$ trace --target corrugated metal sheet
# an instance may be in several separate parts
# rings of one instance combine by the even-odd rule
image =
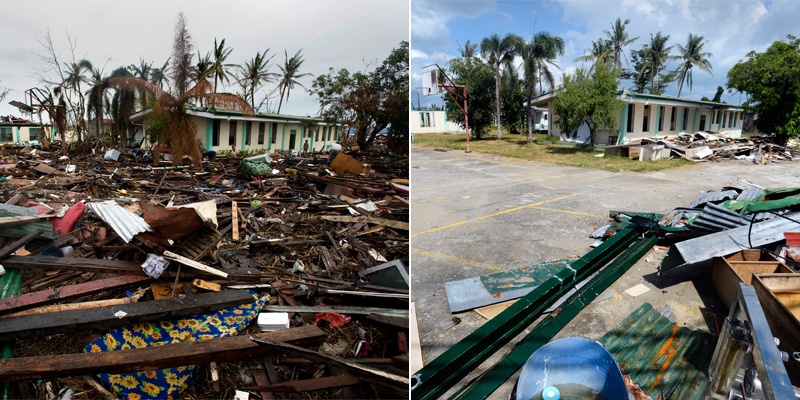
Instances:
[[[739,194],[736,190],[725,190],[727,191],[713,192],[701,192],[693,201],[690,206],[690,208],[696,208],[703,205],[707,203],[716,203],[721,202],[725,200],[731,199],[735,199]]]
[[[139,233],[152,230],[143,218],[123,208],[116,203],[112,201],[111,202],[95,203],[88,203],[86,207],[89,211],[93,213],[101,219],[113,229],[126,243],[130,242],[135,235]]]
[[[4,232],[6,233],[23,236],[38,230],[42,230],[43,232],[42,237],[53,238],[53,228],[52,223],[45,219],[20,225],[7,227],[3,227]],[[33,208],[4,204],[0,203],[0,217],[23,216],[31,216],[38,215],[38,212]]]
[[[712,232],[716,232],[729,229],[733,229],[742,226],[748,225],[750,221],[738,213],[708,202],[700,214],[689,225],[690,229],[707,231]]]
[[[708,381],[707,371],[714,352],[717,338],[707,333],[691,330],[672,323],[646,302],[626,318],[623,322],[600,338],[599,342],[612,354],[623,373],[629,375],[652,399],[663,398],[672,393],[671,398],[684,400],[703,399]],[[663,389],[664,396],[660,397]]]
[[[763,195],[764,195],[765,189],[760,187],[752,187],[745,190],[736,197],[736,201],[755,201],[760,200]]]

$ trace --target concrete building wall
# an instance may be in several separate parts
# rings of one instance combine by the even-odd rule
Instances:
[[[0,125],[0,144],[22,144],[33,141],[43,142],[46,137],[50,138],[51,130],[49,126],[42,127],[37,125],[15,125]],[[60,137],[54,139],[60,139]]]
[[[192,120],[196,125],[198,138],[204,151],[212,150],[219,152],[225,150],[237,152],[244,151],[303,150],[303,145],[307,140],[309,144],[309,151],[327,151],[339,138],[340,131],[339,127],[323,124],[306,124],[257,118],[243,119],[233,118],[229,120],[225,118],[218,118],[214,119],[201,116],[191,116]]]
[[[411,110],[409,113],[409,129],[411,133],[441,133],[445,132],[450,133],[463,132],[463,129],[457,124],[446,120],[446,112],[441,110]]]

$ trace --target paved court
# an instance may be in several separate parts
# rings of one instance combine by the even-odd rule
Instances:
[[[619,173],[559,166],[460,151],[439,151],[429,148],[411,146],[411,267],[412,299],[416,307],[424,361],[430,361],[487,321],[473,311],[451,314],[444,288],[445,282],[468,278],[554,259],[584,256],[594,241],[588,237],[594,228],[609,224],[608,212],[614,210],[665,213],[677,207],[687,207],[700,191],[720,190],[734,175],[765,187],[800,186],[800,163],[790,162],[763,166],[744,161],[704,163],[678,170],[652,173]],[[657,278],[655,270],[665,251],[652,250],[610,288],[612,299],[585,308],[558,336],[579,336],[597,339],[645,301],[658,309],[669,304],[679,323],[692,329],[711,330],[714,314],[724,317],[727,313],[713,294],[710,279],[701,271]],[[634,299],[623,291],[642,282],[652,290]],[[494,394],[507,398],[511,386],[507,386]],[[460,324],[450,328],[452,316],[462,319]]]

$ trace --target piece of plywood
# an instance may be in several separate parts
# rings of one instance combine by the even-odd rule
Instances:
[[[344,153],[339,153],[333,160],[329,165],[329,169],[336,172],[338,174],[342,174],[345,172],[349,172],[355,174],[361,174],[365,172],[365,169],[362,162]]]
[[[633,297],[637,297],[651,290],[648,287],[643,284],[639,284],[635,286],[625,290],[625,292],[629,295]]]
[[[410,314],[409,319],[409,365],[409,372],[412,374],[421,369],[424,365],[421,350],[421,345],[415,308],[415,303],[411,301],[409,310]]]
[[[302,346],[318,344],[325,340],[326,333],[312,324],[301,327],[241,336],[226,337],[134,349],[94,353],[81,353],[4,359],[0,360],[0,381],[10,381],[44,379],[89,374],[108,373],[113,374],[169,368],[190,365],[204,364],[213,361],[219,362],[267,354],[271,351],[268,347],[260,346],[252,341],[253,337]]]
[[[232,219],[232,239],[238,241],[240,237],[239,232],[239,223],[238,206],[236,201],[231,201],[232,209],[231,213]]]
[[[488,320],[490,320],[496,316],[516,302],[516,300],[508,301],[487,306],[475,309],[476,312],[483,317]]]

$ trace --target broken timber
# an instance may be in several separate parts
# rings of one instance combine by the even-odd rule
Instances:
[[[241,389],[248,391],[268,391],[275,392],[286,391],[294,393],[328,389],[356,385],[362,382],[358,377],[350,374],[342,374],[334,376],[311,379],[299,380],[292,381],[253,387],[246,387]]]
[[[212,361],[218,362],[268,354],[272,351],[267,347],[257,345],[247,336],[234,336],[191,342],[186,342],[135,349],[93,353],[82,353],[36,357],[25,357],[0,360],[0,381],[12,381],[38,379],[49,379],[57,377],[104,373],[120,373],[151,370],[191,365],[203,364]],[[308,346],[318,344],[325,340],[326,333],[314,325],[307,325],[302,327],[255,334],[254,337],[301,346]]]
[[[345,360],[324,355],[320,353],[288,344],[262,339],[257,337],[251,336],[252,340],[260,345],[277,350],[283,353],[327,364],[333,369],[342,370],[357,376],[362,380],[395,389],[401,392],[407,392],[409,381],[407,377],[396,375]]]
[[[408,318],[408,310],[386,308],[366,307],[344,306],[291,306],[265,305],[263,308],[264,311],[279,312],[309,312],[313,313],[330,312],[335,312],[345,314],[370,315],[370,314],[381,315],[392,317]]]
[[[7,268],[59,270],[138,275],[145,275],[139,263],[117,260],[78,258],[65,257],[63,258],[47,256],[10,256],[1,263]],[[260,271],[249,268],[227,269],[228,280],[239,281],[260,281]],[[196,271],[181,271],[181,278],[206,278],[217,279],[218,275],[198,270]],[[175,277],[175,272],[167,270],[162,276],[169,277]]]
[[[324,215],[319,217],[324,220],[336,222],[344,222],[349,223],[366,222],[378,225],[384,225],[391,228],[405,230],[409,230],[409,223],[407,222],[374,217],[368,217],[360,216],[362,217],[346,216],[334,216]]]
[[[0,315],[13,312],[21,311],[40,306],[54,303],[58,301],[94,294],[113,289],[123,289],[146,283],[152,279],[146,276],[137,276],[125,275],[78,284],[60,288],[56,288],[28,293],[17,296],[0,299]]]
[[[18,338],[34,337],[62,333],[68,333],[92,329],[107,329],[137,323],[189,316],[195,315],[252,302],[255,298],[248,292],[228,290],[228,291],[206,293],[177,298],[144,302],[81,310],[64,311],[53,313],[11,317],[0,319],[0,342],[12,340]],[[120,311],[126,314],[122,317],[115,316]]]

